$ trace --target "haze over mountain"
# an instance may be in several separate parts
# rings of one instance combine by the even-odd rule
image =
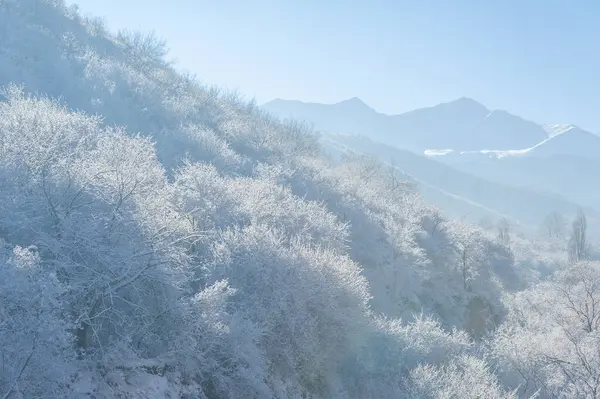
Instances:
[[[569,127],[553,135],[547,139],[533,147],[529,150],[528,155],[540,157],[546,157],[554,155],[569,155],[595,159],[600,158],[600,137],[592,133],[583,130],[576,126],[569,126]]]
[[[379,113],[356,98],[335,105],[309,104],[296,101],[275,100],[264,105],[264,108],[284,118],[290,117],[304,119],[325,132],[349,133],[358,134],[373,140],[359,143],[360,139],[342,135],[335,136],[337,141],[344,140],[353,151],[362,151],[364,145],[383,162],[389,162],[391,148],[386,149],[377,142],[423,155],[454,167],[443,173],[452,177],[458,170],[467,173],[461,177],[427,179],[422,176],[444,167],[438,164],[430,164],[405,152],[402,163],[404,172],[429,185],[430,200],[454,214],[460,210],[467,212],[466,203],[479,204],[469,214],[478,214],[485,209],[491,214],[498,213],[513,217],[527,223],[533,223],[540,218],[540,209],[548,210],[557,205],[549,205],[549,198],[561,198],[573,206],[558,206],[555,210],[583,206],[600,210],[600,186],[591,183],[600,175],[600,137],[572,125],[540,125],[503,111],[491,111],[474,100],[466,98],[394,116]],[[480,194],[472,190],[464,190],[464,184],[482,187],[473,177],[484,178],[488,193],[497,192],[483,200]],[[502,207],[491,205],[494,199],[510,195],[515,190],[533,191],[527,196],[517,196],[518,200],[506,201]],[[450,201],[448,196],[438,196],[440,190],[460,196]],[[539,199],[534,199],[529,195],[540,195]]]
[[[554,211],[566,215],[575,215],[579,204],[570,201],[558,193],[552,195],[550,190],[542,190],[536,187],[514,185],[514,180],[506,179],[502,182],[498,183],[488,177],[486,173],[476,174],[467,173],[471,168],[467,166],[455,167],[439,162],[435,159],[419,155],[387,145],[375,142],[363,136],[343,134],[325,134],[321,140],[326,147],[338,153],[355,153],[375,156],[383,162],[392,166],[417,182],[419,191],[423,193],[424,197],[453,217],[460,218],[466,217],[470,221],[476,223],[482,218],[489,217],[496,219],[504,217],[536,229],[546,216]],[[597,216],[596,212],[588,208],[588,216],[594,220]]]
[[[472,175],[505,184],[526,187],[542,191],[553,192],[579,204],[598,209],[600,202],[600,187],[595,183],[600,175],[600,159],[589,159],[572,155],[553,155],[545,158],[529,157],[505,157],[501,158],[493,157],[437,156],[433,158]]]
[[[565,215],[574,205],[563,199],[484,181],[431,159],[356,136],[322,136],[296,120],[284,122],[231,92],[204,86],[166,60],[166,45],[151,34],[109,31],[100,19],[84,16],[61,0],[2,0],[0,8],[0,399],[101,399],[313,399],[446,398],[489,399],[595,397],[600,390],[600,310],[600,256],[589,232],[596,222],[592,214]],[[531,235],[506,218],[476,225],[444,216],[425,196],[454,200],[458,206],[514,212],[513,201],[522,205],[520,218],[557,210],[545,220],[543,234]],[[361,152],[372,149],[413,173],[426,186],[425,195],[414,188],[414,179]],[[355,99],[338,105],[338,116],[359,112],[367,106]],[[453,112],[478,108],[465,100]]]
[[[451,149],[457,151],[479,151],[484,150],[499,151],[532,149],[527,152],[502,153],[506,155],[523,155],[546,156],[556,154],[575,154],[588,157],[600,156],[600,136],[587,132],[575,127],[563,128],[552,138],[545,127],[511,114],[505,111],[489,109],[472,99],[464,98],[430,107],[416,110],[399,115],[385,115],[377,112],[356,98],[335,104],[319,104],[277,99],[262,105],[264,109],[285,118],[289,117],[303,119],[313,123],[316,129],[328,132],[339,132],[361,134],[376,140],[420,153],[426,150]]]

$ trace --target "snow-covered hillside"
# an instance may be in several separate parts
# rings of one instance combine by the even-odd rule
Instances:
[[[597,368],[572,349],[597,345],[573,310],[550,294],[565,286],[577,293],[595,276],[597,264],[586,265],[585,281],[570,269],[553,276],[563,265],[567,247],[574,264],[587,257],[588,247],[570,245],[558,238],[550,244],[517,237],[505,223],[488,230],[444,218],[396,173],[367,157],[349,156],[340,163],[326,157],[314,132],[299,122],[281,121],[236,96],[203,86],[165,61],[165,46],[151,35],[108,32],[98,20],[86,18],[60,0],[5,0],[0,2],[0,243],[0,396],[6,398],[494,398],[582,396],[598,388]],[[558,328],[561,321],[569,319],[568,330]],[[547,319],[535,312],[542,307]],[[574,222],[583,227],[583,215]]]

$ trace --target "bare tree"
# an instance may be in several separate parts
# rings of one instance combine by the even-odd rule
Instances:
[[[416,185],[414,181],[407,175],[398,168],[395,164],[393,160],[391,160],[388,165],[387,181],[389,189],[394,192],[402,192],[413,191],[416,189]]]
[[[443,225],[444,221],[444,219],[440,211],[436,209],[432,212],[430,217],[429,220],[429,230],[430,234],[432,237],[439,231],[440,231]]]
[[[457,236],[454,250],[457,256],[457,263],[461,274],[464,291],[470,292],[472,280],[477,274],[477,270],[481,253],[478,238],[479,232],[476,230],[471,230],[466,227],[464,227]]]
[[[557,295],[561,300],[563,306],[570,317],[569,318],[577,321],[583,330],[589,333],[600,329],[600,276],[597,272],[597,267],[590,263],[583,262],[575,266],[581,272],[574,278],[563,279],[562,284],[556,286]]]
[[[497,229],[498,239],[503,246],[509,247],[510,245],[510,232],[511,226],[510,222],[507,218],[503,218],[498,221]]]
[[[488,216],[483,216],[479,221],[478,226],[483,229],[487,231],[489,231],[493,230],[494,225],[494,221]]]
[[[165,57],[168,53],[168,49],[165,41],[157,36],[154,31],[148,34],[127,30],[123,30],[118,33],[117,38],[126,51],[126,55],[127,59],[131,65],[146,73],[155,67],[162,67],[169,64],[165,61]]]
[[[560,239],[565,237],[565,231],[566,223],[563,217],[560,213],[556,212],[552,212],[545,218],[542,226],[543,232],[547,237],[551,238]]]
[[[587,259],[588,254],[587,231],[587,220],[585,214],[581,209],[578,213],[572,224],[572,229],[568,247],[568,251],[569,261],[572,263]]]
[[[527,290],[514,302],[515,308],[511,309],[511,315],[497,333],[497,347],[510,364],[523,380],[520,388],[522,397],[536,397],[535,390],[540,397],[554,398],[565,397],[598,398],[600,394],[600,343],[597,336],[600,331],[600,263],[587,261],[574,263],[571,267],[558,272],[553,280]]]
[[[555,299],[554,308],[558,310],[553,315],[553,319],[560,328],[565,346],[566,351],[559,351],[552,353],[546,353],[542,358],[561,372],[572,387],[571,391],[578,397],[591,397],[596,398],[600,396],[600,359],[597,355],[599,349],[596,335],[600,326],[600,270],[597,263],[584,261],[576,264],[568,271],[559,277],[555,289]]]

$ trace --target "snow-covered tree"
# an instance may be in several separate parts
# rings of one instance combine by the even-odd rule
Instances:
[[[596,262],[580,262],[558,273],[554,279],[515,295],[511,301],[509,316],[506,323],[501,326],[492,342],[493,351],[499,358],[506,380],[525,394],[540,391],[544,397],[568,396],[573,397],[597,397],[600,392],[600,351],[598,330],[600,325],[600,264]]]

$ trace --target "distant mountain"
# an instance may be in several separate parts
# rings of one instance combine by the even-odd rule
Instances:
[[[533,188],[515,186],[509,181],[500,183],[494,182],[432,159],[390,146],[375,142],[367,138],[355,135],[325,134],[322,139],[324,146],[334,153],[350,152],[375,156],[381,161],[392,165],[419,183],[419,189],[424,197],[453,217],[461,217],[468,215],[469,220],[476,222],[484,216],[507,217],[521,222],[532,227],[537,227],[550,212],[559,212],[566,215],[574,214],[579,205],[559,195]],[[590,216],[595,217],[596,211],[588,209]]]
[[[504,111],[492,111],[474,100],[467,98],[463,98],[431,107],[420,109],[399,115],[391,116],[379,113],[357,98],[334,104],[325,104],[307,103],[277,99],[263,105],[264,109],[284,118],[292,117],[306,120],[313,123],[316,129],[328,132],[341,132],[365,135],[376,140],[421,153],[426,149],[439,148],[451,148],[457,150],[477,150],[486,149],[505,150],[529,148],[548,138],[546,130],[541,126]]]
[[[461,99],[391,117],[394,122],[392,127],[403,136],[408,135],[417,146],[424,149],[439,148],[450,148],[458,150],[475,150],[488,149],[507,150],[531,147],[548,137],[546,131],[540,126],[504,111],[490,111],[476,101],[466,98]]]
[[[467,151],[457,151],[450,149],[425,150],[423,154],[433,157],[437,157],[442,161],[449,163],[457,162],[470,162],[489,158],[496,159],[503,159],[513,157],[529,157],[546,158],[560,155],[565,156],[570,156],[589,159],[600,159],[600,137],[592,133],[583,130],[575,126],[569,125],[554,125],[548,132],[550,136],[541,142],[532,147],[518,150],[489,150]]]
[[[541,157],[548,157],[556,154],[573,155],[589,158],[600,158],[600,137],[592,133],[583,130],[575,126],[570,126],[555,134],[532,148],[528,152],[529,155]]]
[[[464,155],[477,158],[481,155],[485,157],[528,156],[546,157],[554,155],[574,155],[590,158],[600,157],[600,137],[572,125],[539,125],[535,123],[501,110],[490,110],[476,101],[465,97],[449,102],[396,115],[386,115],[378,112],[356,97],[336,104],[306,103],[299,101],[277,99],[262,105],[264,109],[280,117],[301,119],[312,123],[316,129],[326,132],[339,132],[363,135],[380,142],[422,154],[425,151],[433,151],[436,155],[447,154],[453,149],[453,155]]]
[[[390,131],[390,121],[389,117],[376,111],[357,98],[353,98],[339,103],[327,105],[315,103],[305,103],[300,101],[276,99],[262,106],[262,108],[282,118],[292,118],[304,120],[310,122],[319,130],[330,132],[343,132],[359,134],[370,136],[378,136]]]
[[[461,171],[493,181],[505,184],[510,184],[559,194],[582,205],[600,209],[600,188],[596,183],[600,174],[600,158],[594,159],[571,155],[554,155],[546,157],[509,157],[501,158],[485,157],[439,156],[434,159],[442,161]]]
[[[450,165],[459,170],[499,183],[516,185],[558,194],[580,204],[600,209],[600,186],[594,183],[600,175],[600,137],[572,125],[544,126],[550,137],[533,147],[520,150],[488,150],[474,151],[426,150],[425,155]]]

